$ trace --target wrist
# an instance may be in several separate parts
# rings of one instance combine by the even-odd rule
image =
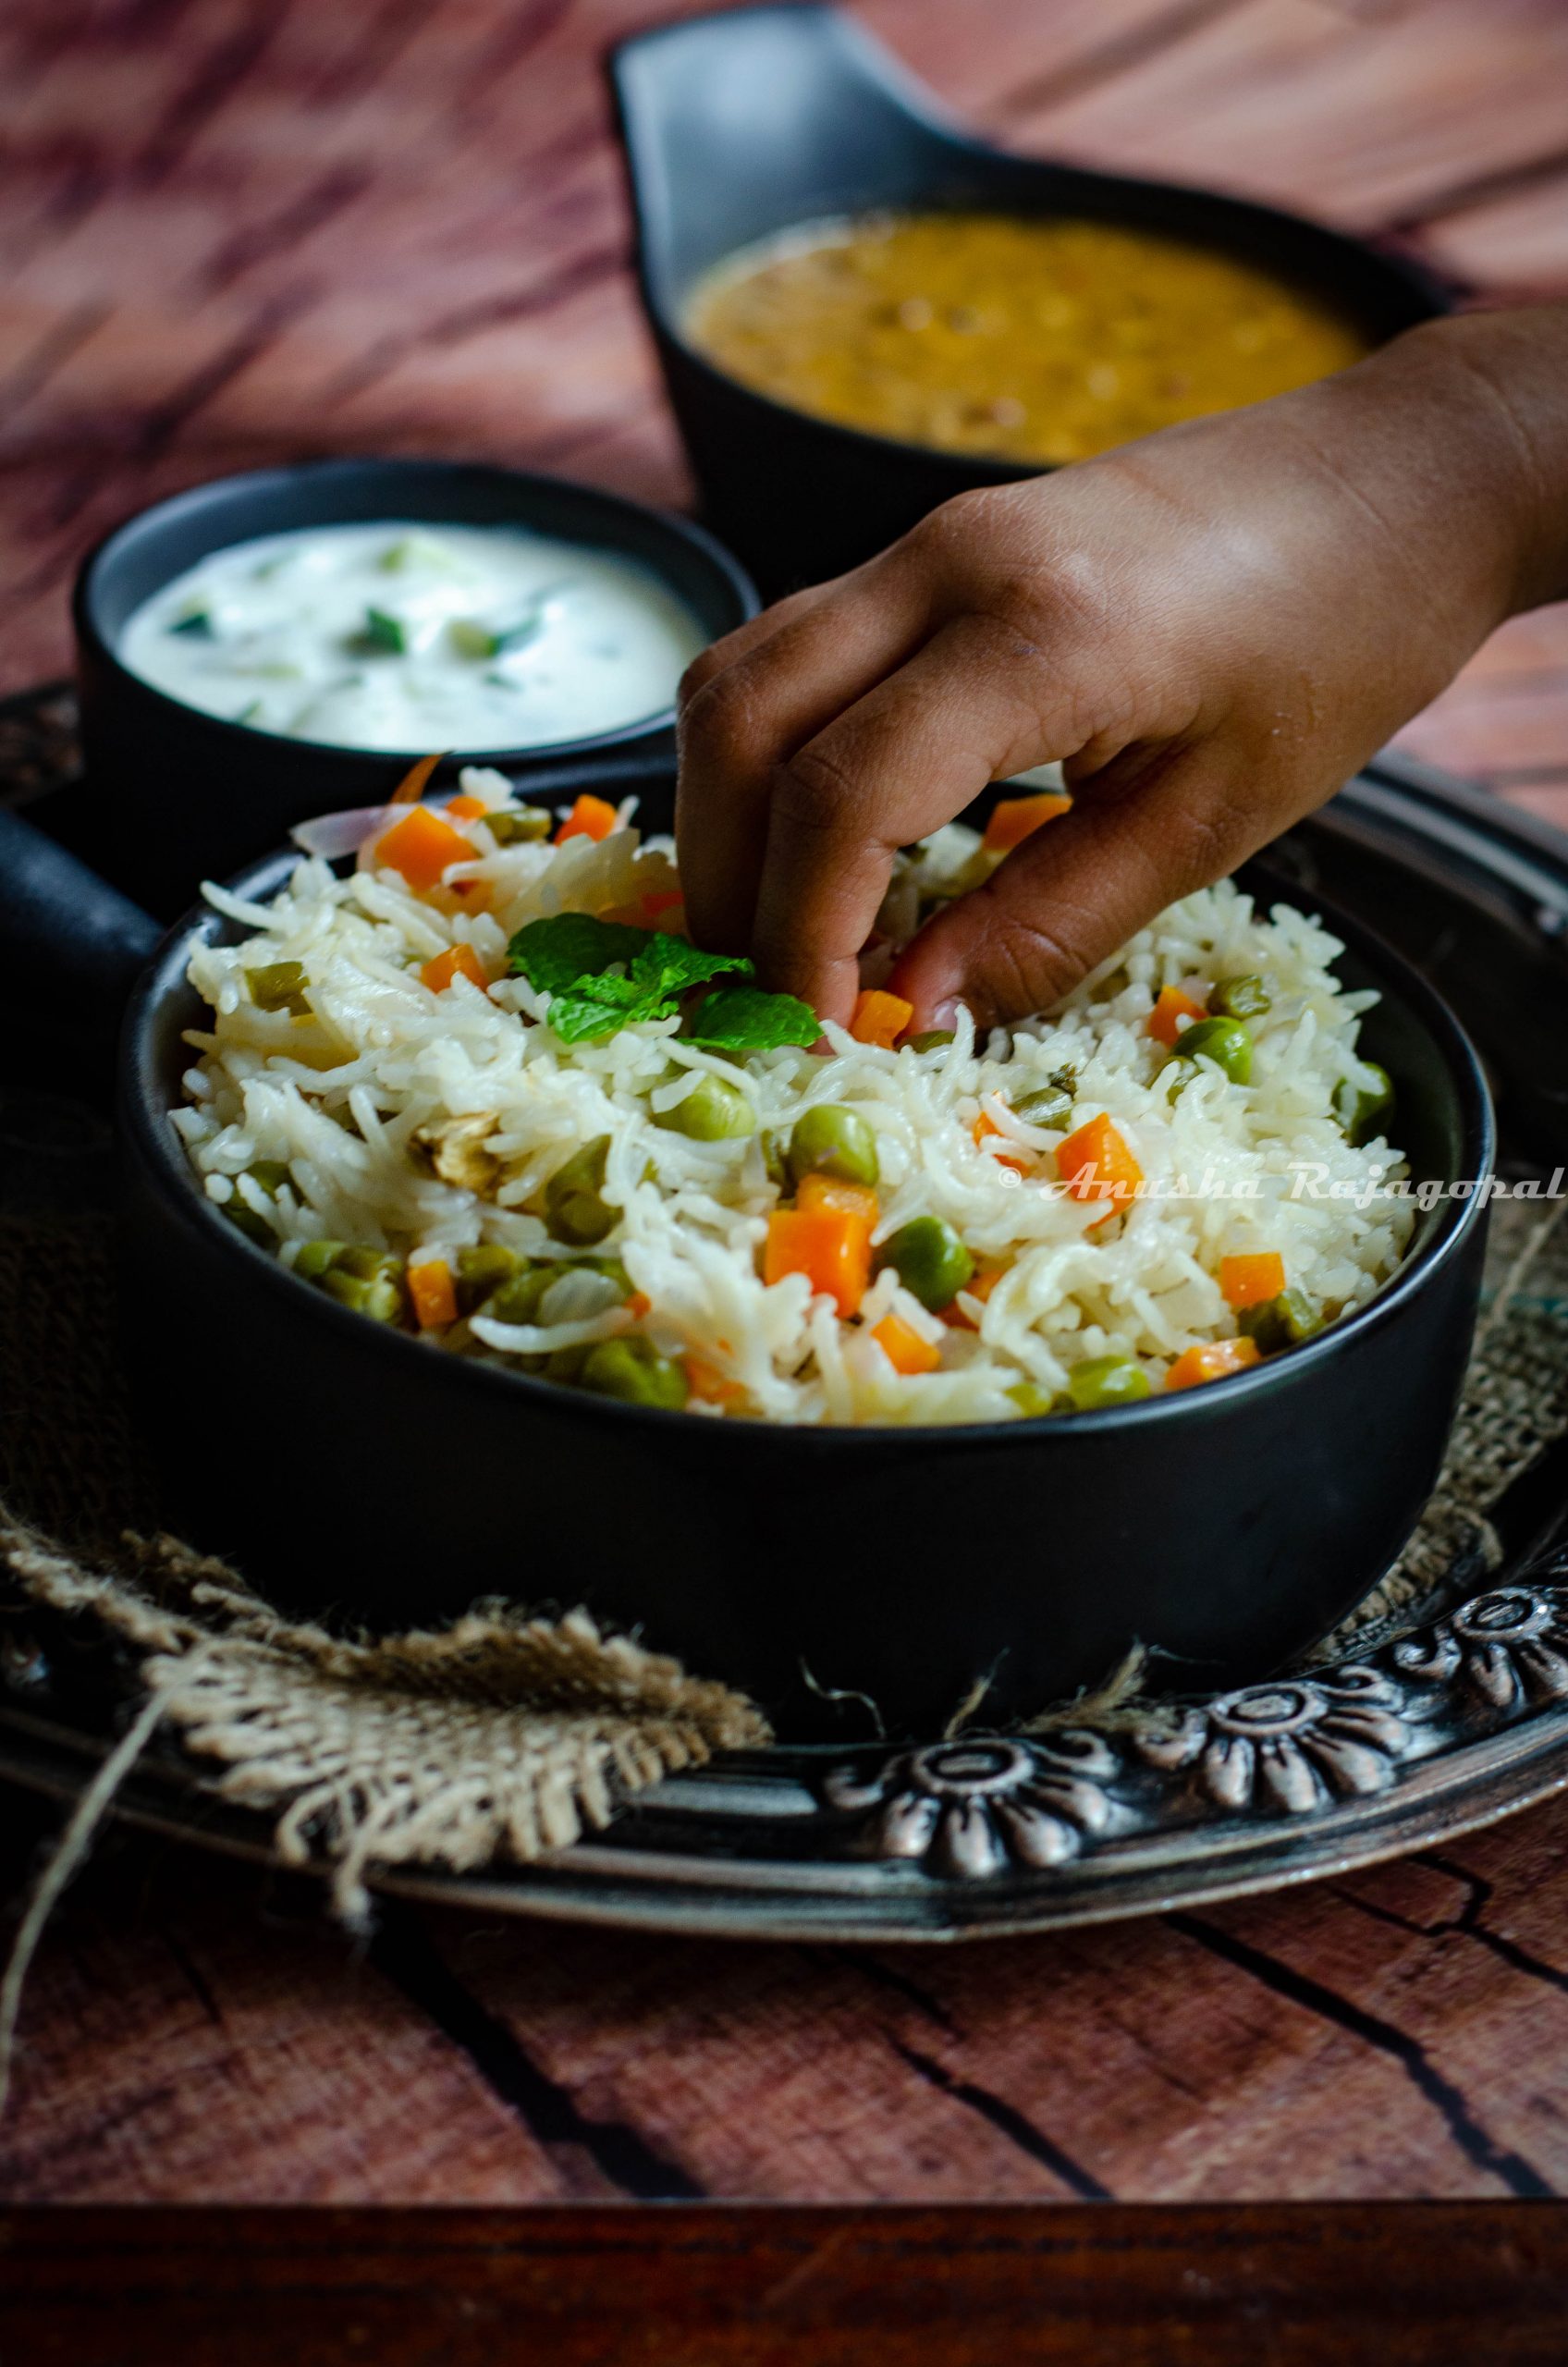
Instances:
[[[1462,536],[1476,568],[1477,597],[1495,607],[1486,630],[1513,614],[1568,594],[1568,305],[1461,316],[1428,324],[1399,338],[1365,366],[1393,426],[1401,428],[1423,493],[1447,522],[1447,540]]]

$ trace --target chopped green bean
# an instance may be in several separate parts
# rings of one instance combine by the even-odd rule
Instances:
[[[605,1202],[601,1195],[611,1138],[606,1133],[582,1147],[550,1178],[545,1188],[545,1225],[555,1238],[578,1245],[590,1246],[606,1237],[619,1220],[619,1211]]]
[[[244,973],[252,1001],[257,1007],[270,1012],[286,1011],[297,1016],[308,1015],[311,1008],[304,991],[305,972],[302,964],[296,961],[283,961],[249,969]]]
[[[1209,997],[1208,1009],[1211,1014],[1246,1021],[1266,1015],[1272,1006],[1272,996],[1268,984],[1260,975],[1247,974],[1218,983]]]
[[[1364,1062],[1362,1067],[1369,1072],[1375,1082],[1369,1085],[1358,1084],[1347,1077],[1341,1079],[1333,1093],[1332,1110],[1349,1143],[1358,1147],[1382,1131],[1393,1109],[1395,1097],[1392,1083],[1387,1072],[1377,1063]]]
[[[1322,1328],[1321,1315],[1312,1301],[1299,1289],[1291,1288],[1270,1300],[1259,1302],[1240,1310],[1237,1315],[1238,1331],[1254,1340],[1263,1355],[1273,1355],[1307,1339]]]
[[[1076,1411],[1096,1410],[1148,1397],[1151,1386],[1145,1371],[1132,1358],[1114,1355],[1088,1360],[1074,1367],[1068,1378],[1068,1393]]]
[[[553,827],[551,815],[543,807],[522,806],[494,809],[484,814],[484,822],[499,846],[542,841],[549,837]]]
[[[1072,1091],[1052,1084],[1027,1093],[1015,1106],[1015,1114],[1030,1125],[1042,1129],[1063,1130],[1069,1125],[1074,1103]]]
[[[638,1338],[622,1338],[599,1343],[589,1352],[579,1377],[582,1388],[631,1404],[677,1410],[685,1405],[690,1391],[681,1365],[658,1354],[647,1341]]]

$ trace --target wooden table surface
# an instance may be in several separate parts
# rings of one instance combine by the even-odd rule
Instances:
[[[388,1907],[368,1944],[325,1925],[312,1887],[120,1834],[106,1841],[55,1921],[27,1993],[14,2098],[0,2140],[0,2202],[503,2202],[716,2197],[811,2201],[1505,2198],[1568,2191],[1568,1801],[1416,1859],[1286,1895],[1075,1935],[937,1953],[658,1942]],[[150,497],[227,469],[316,451],[442,449],[561,468],[643,496],[680,501],[685,480],[630,293],[624,211],[595,59],[607,39],[670,11],[617,0],[12,0],[0,23],[0,93],[9,135],[0,170],[0,688],[65,669],[67,581],[89,541]],[[1538,0],[865,0],[864,18],[986,132],[1027,149],[1222,184],[1400,236],[1491,299],[1568,292],[1568,8]],[[1568,611],[1510,627],[1405,738],[1412,748],[1568,822]],[[19,1884],[54,1814],[7,1798],[0,1878]]]

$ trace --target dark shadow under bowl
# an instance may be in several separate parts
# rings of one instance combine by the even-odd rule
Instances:
[[[1304,1347],[1242,1377],[1138,1405],[1044,1423],[897,1430],[794,1429],[644,1411],[457,1359],[342,1310],[241,1237],[199,1194],[167,1116],[189,1057],[179,1035],[204,1012],[184,975],[193,940],[230,939],[233,926],[203,909],[172,931],[129,1007],[120,1067],[127,1173],[127,1332],[138,1396],[169,1492],[167,1515],[286,1603],[385,1624],[448,1618],[484,1594],[592,1611],[755,1695],[790,1738],[865,1732],[864,1707],[826,1694],[871,1696],[893,1734],[937,1734],[975,1680],[987,1677],[986,1722],[1001,1722],[1102,1679],[1135,1640],[1158,1649],[1166,1681],[1198,1686],[1258,1677],[1318,1636],[1382,1574],[1415,1522],[1437,1474],[1470,1348],[1485,1233],[1484,1204],[1449,1197],[1421,1217],[1407,1262],[1370,1305]],[[1380,939],[1329,906],[1324,915],[1349,946],[1340,975],[1382,993],[1362,1039],[1399,1083],[1399,1134],[1416,1178],[1472,1179],[1490,1171],[1494,1139],[1487,1091],[1470,1044],[1444,1002]],[[265,900],[295,859],[277,854],[240,876],[239,892]],[[1260,867],[1250,877],[1272,900],[1291,888]]]
[[[905,445],[789,409],[726,374],[691,344],[682,326],[692,291],[709,268],[747,245],[799,224],[877,210],[988,208],[1023,215],[1074,215],[1140,227],[1237,254],[1329,300],[1376,344],[1449,308],[1448,292],[1416,264],[1281,211],[1199,189],[1152,182],[1008,154],[970,138],[937,109],[928,93],[850,18],[830,7],[770,6],[687,20],[633,38],[614,51],[610,71],[631,184],[642,298],[708,519],[752,569],[769,595],[860,563],[955,493],[1034,473],[1025,464]]]
[[[313,525],[408,519],[430,524],[516,524],[643,562],[690,607],[707,638],[718,638],[757,610],[750,579],[723,548],[695,525],[594,487],[506,469],[440,460],[367,460],[314,461],[216,480],[154,505],[113,531],[82,565],[74,597],[86,788],[70,819],[71,848],[165,919],[184,907],[204,877],[222,877],[278,841],[293,824],[312,815],[380,802],[424,749],[392,754],[294,740],[203,714],[141,681],[116,654],[127,620],[144,600],[213,551],[265,535]],[[673,754],[673,705],[643,720],[571,742],[454,755],[437,778],[449,782],[464,761],[494,765],[542,793],[570,794],[580,781],[606,791],[667,767]]]

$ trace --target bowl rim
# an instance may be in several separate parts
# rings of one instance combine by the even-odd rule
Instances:
[[[472,478],[488,476],[524,490],[544,487],[612,518],[618,514],[651,524],[706,564],[740,610],[732,631],[760,613],[761,597],[747,570],[718,538],[698,523],[674,511],[573,478],[484,460],[433,454],[320,456],[206,478],[129,513],[103,533],[82,560],[73,581],[69,612],[79,644],[104,669],[116,693],[129,689],[171,718],[187,719],[243,744],[321,760],[408,767],[429,750],[378,749],[283,734],[210,713],[153,684],[126,664],[100,613],[104,575],[118,556],[119,544],[134,533],[177,522],[180,515],[232,495],[280,491],[300,480],[322,482],[375,471],[393,482],[433,472]],[[538,767],[614,752],[672,730],[677,711],[674,702],[612,730],[512,748],[445,751],[442,765],[484,764],[501,768]],[[680,596],[655,561],[640,559]],[[624,544],[622,556],[639,556]]]
[[[1460,282],[1445,278],[1417,254],[1387,239],[1363,238],[1315,216],[1206,183],[1114,172],[1068,158],[1014,153],[983,139],[946,111],[936,95],[844,9],[821,6],[800,12],[835,17],[869,80],[932,141],[954,154],[1005,169],[1038,170],[1145,199],[1197,200],[1222,218],[1312,233],[1332,247],[1384,269],[1438,317],[1452,312],[1464,292]],[[731,27],[730,38],[744,38],[744,27],[756,18],[794,13],[793,9],[767,6],[716,10],[636,31],[613,45],[606,61],[634,223],[633,266],[640,301],[655,337],[716,388],[747,397],[771,417],[829,431],[867,451],[893,455],[907,462],[948,464],[958,475],[994,469],[998,484],[1050,473],[1066,463],[968,451],[887,435],[781,400],[718,365],[690,339],[662,258],[655,259],[639,149],[623,80],[623,63],[634,54],[708,28]],[[802,215],[730,251],[737,255],[815,222],[855,218],[839,213]],[[1307,275],[1280,271],[1282,280],[1306,286]],[[985,208],[949,204],[933,210],[964,213]]]
[[[848,1425],[736,1422],[601,1398],[533,1375],[435,1351],[449,1386],[504,1390],[592,1419],[662,1426],[667,1436],[693,1436],[697,1429],[729,1442],[717,1451],[842,1454],[896,1453],[901,1444],[981,1451],[1139,1428],[1150,1422],[1202,1422],[1217,1407],[1279,1392],[1332,1360],[1353,1355],[1363,1336],[1390,1321],[1462,1252],[1488,1202],[1478,1184],[1492,1174],[1496,1155],[1495,1116],[1481,1061],[1461,1021],[1433,986],[1370,927],[1316,893],[1309,901],[1346,948],[1398,991],[1439,1053],[1458,1106],[1463,1169],[1472,1186],[1463,1197],[1447,1195],[1427,1236],[1365,1304],[1302,1344],[1219,1381],[1108,1408],[1002,1422]],[[246,1238],[200,1190],[163,1097],[151,1032],[170,999],[190,990],[185,974],[193,943],[230,924],[214,907],[198,902],[167,930],[127,1006],[116,1064],[122,1135],[173,1216],[233,1257],[262,1288],[288,1291],[299,1317],[345,1327],[367,1355],[429,1357],[432,1352],[417,1337],[367,1320],[300,1282],[266,1249]],[[277,849],[246,866],[224,884],[229,894],[263,901],[276,893],[305,856]],[[388,1367],[413,1378],[413,1365]]]

